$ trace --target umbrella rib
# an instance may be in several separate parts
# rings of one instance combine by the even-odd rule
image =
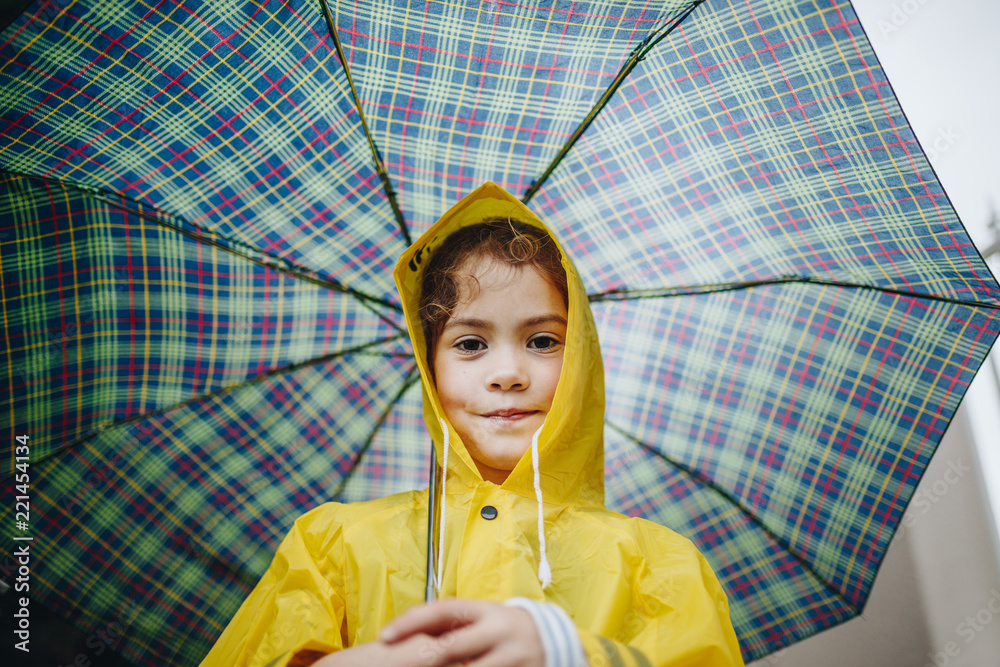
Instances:
[[[101,189],[60,179],[11,171],[0,167],[0,174],[7,174],[22,178],[33,179],[74,189],[117,209],[149,221],[257,264],[315,285],[352,296],[381,320],[401,333],[405,330],[369,304],[375,303],[401,313],[401,307],[389,301],[346,286],[334,280],[321,277],[314,271],[300,266],[289,259],[260,250],[247,243],[204,228],[186,221],[180,216],[140,202],[118,193],[110,193]],[[141,209],[135,209],[121,203],[117,198],[133,203]],[[156,216],[142,210],[143,207],[155,211]],[[174,223],[163,218],[169,218],[180,222]]]
[[[278,375],[293,372],[351,354],[364,354],[368,348],[406,338],[405,333],[387,338],[383,338],[325,355],[275,368],[252,378],[215,391],[199,395],[169,406],[137,415],[133,417],[96,427],[66,444],[40,457],[34,464],[42,463],[48,459],[98,436],[103,432],[165,414],[182,407],[204,400],[220,397],[237,390],[248,387]],[[14,472],[0,474],[0,481],[5,481],[13,477]]]
[[[717,493],[739,510],[753,523],[763,531],[793,558],[797,561],[799,565],[856,614],[860,614],[861,610],[823,576],[805,559],[788,544],[784,539],[780,537],[727,491],[717,484],[699,472],[683,464],[673,460],[646,443],[606,420],[607,426],[619,434],[635,443],[651,454],[659,458],[672,467],[683,472],[701,484]]]
[[[648,299],[703,294],[708,294],[747,289],[759,286],[793,283],[810,284],[875,291],[907,297],[916,298],[972,307],[1000,309],[1000,303],[995,304],[930,294],[924,294],[891,288],[806,277],[790,276],[781,276],[776,278],[727,284],[712,284],[670,288],[672,287],[631,290],[627,289],[615,290],[587,295],[590,302]]]
[[[179,226],[172,225],[154,216],[118,204],[111,199],[101,195],[92,195],[94,198],[148,220],[159,223],[194,239],[224,250],[260,265],[294,277],[302,281],[352,296],[367,307],[367,302],[376,303],[400,312],[401,308],[387,300],[381,299],[341,284],[339,282],[319,277],[314,271],[299,267],[285,258],[261,251],[243,242],[203,229],[204,234],[211,234],[225,241],[225,243]],[[247,247],[254,253],[259,253],[272,261],[256,258],[251,254],[243,253],[227,247],[226,243]],[[401,328],[375,309],[368,308],[382,320],[398,331],[402,332]]]
[[[522,203],[527,204],[539,190],[545,182],[604,108],[638,63],[644,60],[653,47],[665,38],[691,14],[704,0],[693,0],[682,12],[663,25],[655,29],[648,35],[633,49],[615,77],[543,172],[530,185],[521,198]]]
[[[370,447],[381,427],[393,409],[403,396],[420,378],[417,366],[413,365],[410,370],[401,388],[389,401],[386,408],[380,416],[368,437],[358,452],[352,464],[341,480],[331,498],[338,502],[349,480],[358,467],[358,463]]]
[[[372,136],[342,47],[327,0],[320,1],[329,34],[334,41],[336,53],[347,79],[351,92],[372,156],[376,172],[380,179],[387,198],[391,206],[398,225],[404,237],[407,246],[412,245],[412,240],[394,190],[389,179],[382,156],[376,145]]]

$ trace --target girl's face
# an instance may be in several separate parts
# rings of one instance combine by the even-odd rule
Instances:
[[[463,273],[474,276],[479,284],[478,294],[472,299],[464,288],[456,307],[435,344],[433,362],[437,391],[446,416],[462,440],[485,480],[501,485],[530,445],[532,436],[541,426],[551,406],[561,370],[566,336],[567,310],[560,292],[531,265],[514,268],[490,262],[484,270],[481,263],[470,259],[462,268]]]

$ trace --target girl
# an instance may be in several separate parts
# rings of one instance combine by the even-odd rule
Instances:
[[[423,383],[424,413],[442,471],[439,489],[435,587],[440,601],[423,606],[428,490],[407,492],[359,504],[326,503],[297,519],[269,568],[202,664],[211,665],[454,665],[697,665],[726,667],[742,664],[725,596],[706,561],[688,540],[655,523],[610,512],[604,506],[603,369],[595,325],[580,277],[547,229],[521,202],[489,182],[456,204],[400,258],[395,274]]]

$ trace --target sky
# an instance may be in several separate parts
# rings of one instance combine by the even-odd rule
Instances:
[[[992,210],[1000,217],[1000,40],[1000,3],[995,0],[854,0],[853,4],[887,76],[914,131],[975,245],[982,251],[998,237],[988,226]],[[962,404],[969,409],[984,479],[989,492],[995,523],[1000,531],[1000,400],[997,376],[984,364]],[[995,349],[986,362],[1000,368],[1000,349]],[[1000,275],[1000,255],[995,255],[989,263],[995,275]]]

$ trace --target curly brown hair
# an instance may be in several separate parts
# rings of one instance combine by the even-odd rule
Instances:
[[[512,268],[532,266],[561,293],[564,303],[568,306],[567,277],[561,263],[560,252],[551,237],[543,230],[523,222],[505,217],[492,217],[456,231],[432,254],[424,270],[422,278],[419,312],[427,348],[427,361],[433,373],[433,352],[437,341],[459,301],[462,283],[468,285],[474,299],[478,284],[475,277],[462,271],[465,262],[473,258],[503,263]]]

